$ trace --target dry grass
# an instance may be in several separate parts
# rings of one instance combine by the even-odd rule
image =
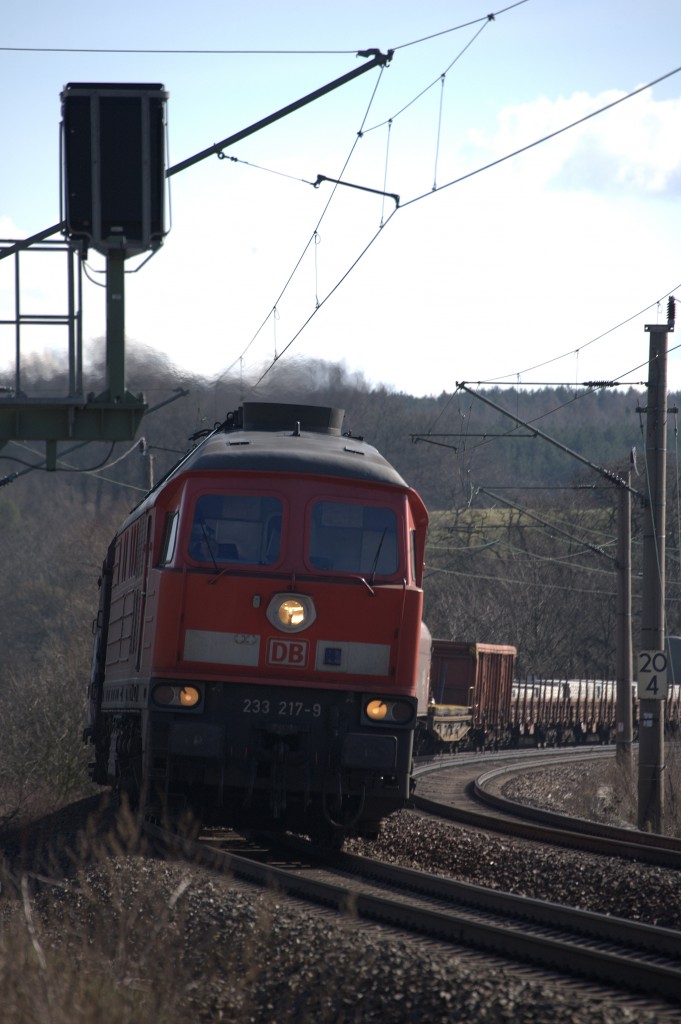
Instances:
[[[71,801],[94,791],[87,778],[87,763],[92,754],[82,741],[85,713],[82,680],[75,670],[57,659],[53,665],[41,672],[26,669],[1,672],[0,681],[0,828],[27,822],[42,816]]]
[[[665,778],[665,832],[670,835],[681,836],[681,740],[678,736],[665,745],[665,759],[666,763]]]
[[[143,849],[133,818],[122,814],[115,830],[102,838],[97,825],[81,837],[76,852],[39,856],[37,870],[5,872],[0,900],[0,1024],[186,1024],[276,1022],[299,1021],[303,1024],[348,1024],[357,1020],[353,983],[361,969],[390,971],[390,963],[379,953],[375,967],[356,937],[352,920],[327,922],[283,906],[276,893],[255,890],[187,863],[159,860]],[[350,928],[353,940],[340,941],[338,928]],[[306,947],[305,966],[300,967],[300,949]]]
[[[296,959],[296,943],[302,941],[273,894],[252,892],[181,863],[160,862],[144,855],[134,818],[122,812],[110,830],[103,832],[99,817],[70,851],[56,847],[59,836],[54,833],[49,851],[30,856],[15,852],[11,864],[0,872],[0,1024],[174,1024],[220,1022],[247,1024],[257,1021],[335,1022],[356,1020],[356,1008],[329,966],[333,962],[346,978],[360,978],[360,963],[368,959],[359,943],[355,945],[356,962],[340,964],[336,937],[319,931],[312,950],[318,961],[301,974]],[[630,776],[613,760],[591,765],[573,788],[581,816],[636,824],[637,796],[636,766]],[[681,836],[681,741],[666,744],[666,831]],[[52,789],[46,773],[32,773],[36,803],[62,802],[74,779],[70,750],[77,750],[71,740],[62,782]]]
[[[580,774],[579,788],[567,809],[571,813],[591,820],[636,827],[638,820],[638,750],[634,748],[632,770],[628,770],[614,760],[601,761]],[[681,739],[676,737],[665,742],[665,754],[663,832],[671,836],[681,836]]]
[[[124,817],[115,832],[98,839],[95,829],[80,839],[78,851],[71,853],[66,878],[62,854],[50,865],[43,856],[37,870],[5,875],[0,910],[0,990],[3,994],[0,1021],[4,1024],[134,1024],[177,1024],[188,1021],[252,1020],[248,994],[264,961],[257,948],[273,930],[269,898],[257,899],[258,908],[239,923],[230,920],[230,907],[243,915],[245,897],[235,889],[231,898],[222,891],[223,883],[180,863],[162,862],[142,855],[134,821]],[[233,942],[224,942],[224,933],[231,928]]]

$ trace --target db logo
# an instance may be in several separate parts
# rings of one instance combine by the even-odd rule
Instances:
[[[286,640],[278,639],[270,639],[268,646],[268,663],[274,665],[286,665],[298,667],[305,667],[307,662],[308,648],[308,640]]]

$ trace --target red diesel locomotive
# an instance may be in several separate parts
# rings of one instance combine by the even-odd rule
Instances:
[[[423,594],[421,588],[428,516],[422,501],[385,459],[362,439],[341,433],[343,410],[281,404],[245,403],[180,462],[128,517],[109,546],[101,580],[85,740],[94,744],[93,781],[118,787],[147,813],[175,818],[188,808],[199,815],[234,824],[276,825],[339,841],[347,834],[374,834],[382,818],[403,805],[409,797]]]

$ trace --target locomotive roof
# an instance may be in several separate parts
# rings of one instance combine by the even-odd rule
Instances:
[[[338,477],[383,484],[402,489],[409,489],[403,478],[379,452],[361,438],[341,433],[344,411],[340,409],[279,403],[244,403],[243,407],[228,416],[221,428],[212,433],[175,466],[131,513],[124,526],[144,508],[153,503],[166,485],[184,473],[245,472],[281,473],[291,476],[305,475]]]
[[[281,403],[248,402],[227,417],[221,429],[211,435],[191,453],[170,475],[171,480],[178,472],[273,472],[295,475],[337,476],[382,483],[403,488],[408,487],[401,476],[379,452],[361,438],[341,434],[344,411],[337,408]]]
[[[376,449],[359,438],[306,431],[301,429],[299,433],[283,431],[240,430],[214,434],[188,456],[178,471],[185,472],[241,471],[272,472],[299,475],[335,476],[377,482],[403,488],[408,486],[401,476]]]

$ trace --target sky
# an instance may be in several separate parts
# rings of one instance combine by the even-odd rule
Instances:
[[[647,380],[648,324],[666,322],[666,297],[681,288],[681,7],[676,0],[642,0],[625,5],[609,0],[533,0],[496,8],[476,1],[347,0],[341,5],[266,0],[120,1],[111,8],[75,0],[65,7],[48,0],[25,0],[4,10],[0,57],[0,238],[28,237],[60,221],[60,94],[67,82],[151,82],[166,87],[170,167],[363,64],[359,49],[394,50],[391,61],[224,151],[234,161],[211,156],[169,179],[170,230],[156,255],[126,260],[126,333],[130,341],[164,354],[180,371],[213,379],[235,371],[252,383],[292,360],[311,358],[339,364],[371,383],[418,396],[454,390],[458,381],[518,383],[530,387],[601,379],[636,385]],[[30,315],[66,310],[65,271],[57,254],[30,252],[21,259],[21,305]],[[86,353],[100,353],[105,326],[104,257],[91,250],[84,292],[83,324]],[[21,353],[48,350],[57,363],[66,356],[63,328],[24,327]],[[14,259],[0,260],[0,321],[14,318]],[[0,384],[11,383],[15,338],[12,325],[0,324]],[[681,389],[681,350],[670,333],[669,386]],[[315,184],[318,174],[362,187]],[[559,130],[611,104],[609,109],[564,132]],[[664,79],[623,102],[615,103],[656,79]]]

